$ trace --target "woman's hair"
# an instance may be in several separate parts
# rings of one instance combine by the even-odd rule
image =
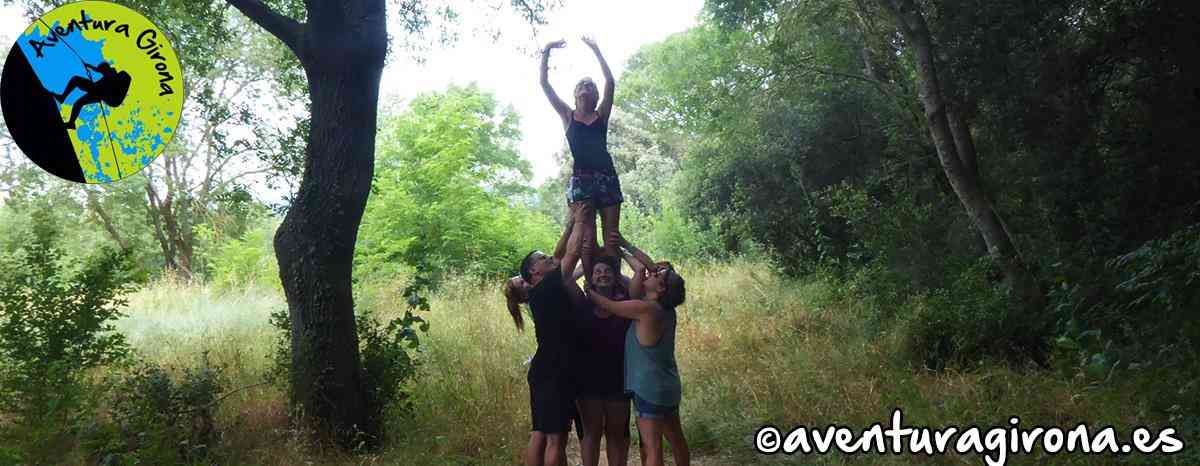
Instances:
[[[602,255],[596,255],[593,260],[593,269],[597,265],[602,263],[610,267],[615,275],[620,275],[620,260],[615,256],[604,254]]]
[[[595,82],[594,81],[591,77],[586,77],[586,76],[582,78],[576,83],[575,88],[578,89],[578,88],[586,83],[593,85],[591,86],[596,86]]]
[[[666,291],[659,299],[660,304],[667,308],[674,308],[685,303],[686,297],[685,280],[667,263],[666,263],[669,268],[667,273],[663,280]]]
[[[528,292],[522,285],[515,283],[514,279],[507,279],[503,287],[503,293],[506,299],[506,306],[519,332],[524,330],[524,321],[520,309],[520,304],[528,302]]]

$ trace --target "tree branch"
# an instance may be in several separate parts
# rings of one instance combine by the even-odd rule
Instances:
[[[117,243],[122,251],[128,251],[130,247],[129,243],[121,236],[111,218],[99,203],[96,195],[93,190],[87,188],[86,193],[87,204],[90,209],[99,219],[102,226]]]
[[[251,20],[273,35],[299,56],[298,46],[304,29],[304,25],[290,18],[276,12],[259,0],[225,0],[236,8]]]

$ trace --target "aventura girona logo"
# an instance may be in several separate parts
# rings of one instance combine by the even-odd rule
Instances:
[[[20,150],[40,167],[57,176],[77,182],[107,183],[133,175],[152,162],[165,148],[176,132],[183,105],[183,81],[179,59],[165,33],[136,11],[106,1],[83,1],[60,6],[34,21],[19,38],[8,54],[0,81],[0,105],[10,133]]]

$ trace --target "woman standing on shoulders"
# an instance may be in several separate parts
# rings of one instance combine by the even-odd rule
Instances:
[[[607,129],[612,107],[615,81],[607,64],[594,40],[584,36],[583,41],[596,55],[606,81],[602,99],[592,78],[586,77],[579,80],[574,89],[575,108],[571,108],[556,94],[548,79],[549,56],[552,49],[565,47],[565,39],[548,43],[543,49],[540,71],[540,83],[552,106],[561,118],[573,159],[572,174],[568,183],[567,194],[568,202],[589,204],[600,213],[606,255],[619,257],[619,247],[623,242],[619,229],[620,206],[623,198],[611,154],[607,151]],[[594,219],[587,219],[583,233],[581,259],[587,283],[592,283],[593,257]]]

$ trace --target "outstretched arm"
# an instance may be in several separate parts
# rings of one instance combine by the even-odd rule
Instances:
[[[599,293],[591,292],[587,296],[593,304],[606,311],[624,318],[632,320],[640,320],[652,314],[657,308],[657,304],[651,301],[646,301],[637,299],[620,301],[615,301],[603,296]]]
[[[598,59],[605,80],[605,84],[602,97],[597,109],[600,117],[607,120],[611,112],[615,87],[615,79],[607,63],[594,40],[589,37],[584,37],[583,40],[592,50]]]
[[[558,96],[549,82],[548,77],[548,62],[551,50],[555,48],[560,48],[565,45],[565,41],[560,39],[549,43],[543,48],[541,54],[540,77],[540,83],[543,90],[551,104],[559,115],[564,126],[567,125],[571,110],[569,106]]]

